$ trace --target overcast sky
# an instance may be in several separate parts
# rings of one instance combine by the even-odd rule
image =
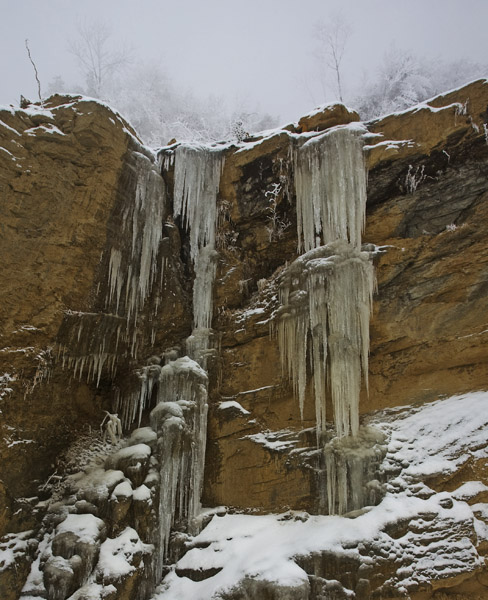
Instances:
[[[399,48],[434,57],[442,56],[448,59],[463,57],[482,62],[488,60],[488,0],[344,0],[340,3],[331,0],[16,0],[0,0],[0,104],[18,104],[20,94],[35,100],[37,94],[34,76],[24,45],[27,37],[44,89],[57,74],[67,82],[84,84],[74,58],[67,50],[69,38],[75,36],[77,23],[84,20],[100,20],[112,26],[113,38],[130,45],[137,57],[159,61],[173,80],[198,95],[224,95],[232,102],[239,98],[285,120],[294,120],[323,101],[314,82],[313,45],[312,33],[314,23],[340,10],[351,27],[344,65],[345,92],[367,71],[372,72],[378,65],[385,50],[393,43]]]

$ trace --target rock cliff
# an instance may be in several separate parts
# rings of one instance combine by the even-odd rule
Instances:
[[[487,549],[486,467],[488,445],[481,416],[488,396],[469,394],[488,389],[486,293],[488,282],[488,247],[484,238],[488,209],[488,86],[484,79],[403,112],[358,126],[359,116],[339,105],[320,110],[283,129],[216,147],[223,160],[216,207],[212,332],[205,356],[207,376],[194,361],[175,364],[186,354],[185,339],[195,333],[193,283],[200,276],[190,233],[174,207],[178,143],[155,152],[145,148],[123,118],[104,105],[78,97],[52,97],[43,106],[0,110],[0,161],[2,285],[0,291],[0,426],[0,588],[5,598],[148,598],[161,575],[167,575],[161,597],[284,598],[426,598],[447,593],[483,598],[488,582],[483,560]],[[302,414],[292,384],[281,368],[279,343],[273,331],[284,273],[298,257],[295,149],[326,131],[345,125],[361,128],[368,178],[364,247],[375,265],[377,284],[370,327],[369,388],[361,390],[361,445],[337,443],[322,457],[315,432],[316,416],[309,377]],[[180,511],[162,532],[161,501],[177,475],[164,466],[167,455],[191,456],[199,412],[169,390],[180,375],[188,393],[208,400],[208,423],[202,505],[215,508],[196,525],[182,495],[174,506]],[[239,540],[244,526],[257,548],[267,544],[253,530],[285,532],[281,569],[274,579],[249,567],[228,577],[225,565],[204,553],[206,547],[227,557],[234,551],[260,554]],[[351,518],[319,516],[337,500],[324,499],[324,476],[339,478],[361,454],[360,494],[350,502]],[[98,434],[103,417],[116,411],[123,422],[125,439],[114,446]],[[183,472],[189,465],[176,457],[170,468]],[[335,542],[312,541],[314,529]],[[429,442],[445,435],[450,449]],[[471,424],[462,419],[464,405],[474,416]],[[378,511],[389,504],[390,518]],[[272,523],[269,513],[282,513]]]

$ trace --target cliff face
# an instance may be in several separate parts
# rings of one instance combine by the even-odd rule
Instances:
[[[38,501],[39,487],[51,475],[63,479],[71,459],[55,460],[76,438],[98,428],[105,413],[115,406],[128,429],[147,424],[156,399],[151,387],[140,388],[164,362],[161,356],[184,356],[184,339],[191,333],[193,264],[188,234],[180,221],[172,218],[175,146],[161,152],[162,171],[156,155],[141,146],[131,128],[107,107],[81,98],[54,97],[41,107],[0,112],[0,161],[2,286],[0,290],[0,403],[2,432],[0,447],[0,535],[37,528],[47,507]],[[366,224],[363,241],[372,253],[377,278],[370,332],[369,393],[362,389],[360,411],[368,423],[374,411],[488,389],[486,299],[488,280],[488,250],[484,237],[488,212],[488,90],[484,80],[420,106],[367,124],[365,157],[369,171]],[[216,275],[213,290],[213,351],[208,360],[209,414],[203,504],[268,513],[292,509],[320,513],[320,478],[317,474],[315,416],[310,381],[307,388],[303,417],[289,381],[282,373],[278,343],[271,326],[278,309],[278,287],[284,268],[298,257],[294,159],[289,147],[302,144],[318,131],[359,120],[357,115],[338,106],[309,116],[283,130],[222,148],[225,159],[217,204]],[[92,545],[99,548],[131,527],[137,531],[129,577],[112,579],[98,568],[96,586],[116,586],[115,598],[139,598],[147,572],[157,520],[153,509],[161,493],[151,470],[162,458],[148,431],[129,442],[143,454],[109,459],[105,468],[116,473],[104,500],[75,488],[76,502],[88,502],[97,509],[65,509],[72,513],[90,514],[105,523]],[[293,598],[318,597],[326,590],[318,581],[338,580],[358,598],[369,598],[406,565],[399,558],[381,559],[365,576],[361,551],[346,569],[355,582],[340,579],[345,563],[321,550],[311,550],[297,563],[313,579]],[[433,493],[452,493],[468,480],[485,481],[484,443],[478,440],[478,452],[446,474],[431,473],[428,483]],[[31,561],[25,548],[15,566],[2,571],[9,598],[18,598]],[[464,571],[445,576],[437,587],[454,587],[467,578],[477,594],[484,584],[482,564],[473,560]],[[459,530],[459,539],[468,536],[482,556],[482,536],[467,516]],[[434,529],[440,541],[447,535],[450,520],[436,512]],[[50,559],[43,586],[56,586],[59,565]],[[383,527],[397,540],[410,525],[400,521]],[[396,459],[388,454],[380,478],[392,478]],[[128,407],[137,413],[142,388],[146,404],[140,421],[130,416]],[[249,581],[232,597],[245,598],[257,592]],[[363,550],[378,557],[385,551],[371,541]],[[71,578],[64,600],[84,578],[77,575]],[[197,576],[183,561],[179,575]],[[137,495],[116,487],[128,480]],[[425,582],[436,580],[431,571],[425,570]],[[376,438],[371,443],[377,449],[385,443]],[[389,594],[400,594],[398,581]]]

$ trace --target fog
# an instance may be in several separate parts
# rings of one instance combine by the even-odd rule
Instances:
[[[372,77],[380,64],[384,51],[393,46],[424,56],[448,59],[465,58],[482,62],[488,57],[488,0],[344,0],[340,3],[324,0],[138,0],[47,0],[43,3],[36,0],[0,0],[0,104],[18,104],[20,95],[36,100],[37,90],[33,69],[28,59],[24,43],[27,38],[38,72],[44,94],[55,76],[60,76],[69,84],[82,86],[84,82],[74,57],[68,50],[69,40],[76,39],[78,23],[104,22],[111,27],[111,44],[128,47],[131,57],[158,64],[166,71],[169,80],[201,97],[211,94],[224,97],[231,104],[243,104],[276,116],[282,121],[295,120],[318,104],[336,99],[337,94],[331,72],[325,86],[319,84],[318,66],[314,56],[314,24],[322,19],[325,23],[338,10],[350,28],[342,66],[345,100],[355,93],[365,77]]]

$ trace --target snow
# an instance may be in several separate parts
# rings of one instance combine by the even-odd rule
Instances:
[[[100,555],[97,566],[97,576],[101,577],[105,584],[111,581],[116,581],[130,574],[136,570],[134,563],[134,556],[139,553],[144,555],[152,552],[153,546],[142,542],[137,533],[133,528],[127,527],[120,535],[113,539],[109,538],[104,541],[100,548]]]
[[[91,514],[70,514],[57,526],[56,533],[59,534],[69,532],[75,533],[81,542],[92,542],[99,538],[100,533],[105,527],[104,521]]]
[[[133,431],[128,441],[130,445],[143,443],[149,446],[157,440],[157,435],[152,428],[148,427],[141,427],[143,428],[138,428]]]
[[[306,582],[307,576],[292,557],[326,551],[354,558],[363,563],[373,565],[379,556],[386,556],[395,565],[390,582],[396,590],[414,590],[416,585],[438,578],[452,577],[479,568],[483,563],[470,536],[470,529],[486,535],[488,529],[482,521],[474,520],[473,509],[486,515],[486,503],[470,507],[464,502],[456,500],[456,496],[481,488],[480,484],[467,484],[451,494],[447,492],[435,493],[432,489],[430,497],[416,496],[416,483],[424,471],[433,472],[435,468],[416,469],[423,463],[437,464],[439,452],[444,464],[458,465],[462,454],[471,455],[481,443],[486,453],[486,435],[488,392],[480,392],[449,398],[419,407],[407,407],[376,414],[371,422],[391,436],[388,453],[384,461],[385,469],[393,462],[397,465],[405,458],[410,462],[396,478],[382,502],[354,519],[336,516],[314,516],[293,511],[280,515],[251,515],[237,514],[215,515],[207,527],[189,543],[191,548],[177,563],[176,569],[219,569],[213,576],[199,582],[177,575],[174,570],[167,575],[152,600],[172,600],[176,598],[209,599],[229,591],[245,578],[275,582],[296,587]],[[412,520],[408,533],[396,539],[388,533],[393,523]],[[370,544],[372,555],[359,553],[363,542]]]
[[[234,408],[244,415],[249,415],[250,413],[249,411],[244,408],[241,404],[236,401],[232,400],[228,400],[219,403],[218,408],[221,410],[225,410]]]
[[[116,486],[118,484],[126,479],[122,471],[118,470],[106,470],[102,468],[89,468],[86,473],[81,472],[67,478],[69,483],[76,492],[78,497],[86,499],[89,501],[97,503],[109,498],[110,494]]]
[[[272,389],[276,386],[270,385],[266,386],[264,386],[259,388],[246,390],[239,392],[239,395],[245,395],[254,394],[254,393],[263,391],[268,389]]]
[[[12,127],[8,125],[4,122],[0,120],[0,127],[2,127],[6,129],[11,132],[20,137],[22,135],[17,130]]]
[[[267,449],[273,451],[285,451],[295,447],[297,443],[297,436],[296,432],[286,429],[275,431],[259,432],[259,433],[246,436],[241,439],[248,439],[256,443],[261,445]]]
[[[150,502],[151,500],[151,492],[149,488],[145,485],[143,483],[142,485],[136,488],[133,492],[133,497],[134,501],[143,502]]]
[[[131,459],[135,461],[142,460],[146,460],[150,457],[151,453],[151,449],[148,445],[143,443],[138,443],[140,444],[131,445],[125,448],[120,449],[109,457],[110,463],[117,464],[121,460]]]
[[[479,481],[470,481],[465,483],[455,490],[452,494],[453,498],[466,501],[474,497],[479,494],[484,492],[488,492],[488,486]]]
[[[27,531],[23,531],[19,533],[8,533],[0,539],[0,573],[15,563],[17,557],[24,555],[28,550],[30,537],[31,539],[34,533],[31,529]]]
[[[263,307],[255,307],[257,308],[249,309],[247,310],[237,314],[235,320],[238,324],[239,323],[248,319],[256,315],[260,315],[266,312],[266,309]]]
[[[408,465],[405,470],[405,475],[412,479],[421,478],[427,475],[446,474],[455,471],[472,456],[488,457],[488,450],[486,446],[486,430],[488,426],[488,394],[484,392],[475,392],[437,401],[412,411],[406,418],[394,422],[391,426],[391,439],[388,452],[394,455],[396,461]],[[419,448],[418,439],[428,440]]]
[[[116,594],[117,590],[115,586],[111,584],[107,585],[98,584],[93,582],[84,585],[72,595],[69,598],[69,600],[102,600],[103,598],[110,597],[115,594]],[[25,598],[23,594],[22,598],[26,600],[30,600],[30,598]]]
[[[133,490],[131,485],[129,481],[123,481],[117,485],[114,489],[112,493],[112,497],[117,499],[120,498],[131,498],[133,495]]]
[[[52,124],[48,125],[41,125],[33,128],[27,129],[24,132],[25,135],[34,136],[38,135],[40,133],[48,133],[52,135],[66,136],[59,128]]]

